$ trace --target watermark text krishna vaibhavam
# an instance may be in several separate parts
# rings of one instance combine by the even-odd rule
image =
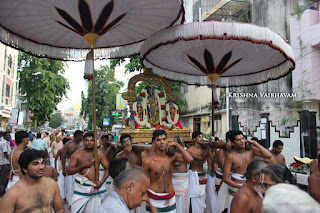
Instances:
[[[269,93],[263,92],[255,93],[237,92],[229,92],[228,97],[231,98],[295,98],[297,97],[296,93],[286,93],[268,92]]]

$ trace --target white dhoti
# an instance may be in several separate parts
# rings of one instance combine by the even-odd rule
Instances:
[[[217,196],[215,186],[215,177],[214,175],[208,167],[207,172],[207,177],[206,192],[206,212],[209,213],[215,213],[216,211],[216,204]]]
[[[187,172],[185,173],[173,173],[172,184],[173,182],[173,187],[175,192],[176,202],[176,212],[179,213],[188,213],[189,211],[190,204],[189,187],[189,173]]]
[[[147,193],[148,193],[149,198],[152,205],[157,208],[158,212],[175,213],[176,211],[176,206],[175,193],[174,191],[170,193],[157,193],[149,189]],[[150,208],[147,205],[146,208],[147,212],[151,212]]]
[[[105,182],[104,184],[105,186],[106,192],[103,197],[102,200],[103,201],[110,195],[111,195],[112,192],[114,188],[112,182],[113,184],[113,180],[111,176],[108,176],[108,177]],[[101,165],[100,163],[99,170],[99,180],[101,180],[103,178],[105,171],[102,167],[101,169]]]
[[[20,180],[19,175],[15,174],[13,174],[11,179],[8,180],[8,183],[5,190],[6,192],[11,188]]]
[[[73,174],[75,175],[67,175],[65,178],[65,195],[67,200],[69,204],[70,206],[72,202],[72,200],[74,189],[75,178],[77,174]],[[70,161],[70,159],[66,159],[66,166],[65,164],[66,168],[67,168]]]
[[[75,179],[77,175],[78,174],[73,174],[75,175],[70,175],[66,176],[67,181],[67,185],[65,186],[67,190],[66,198],[70,206],[70,204],[71,204],[74,191],[74,187]]]
[[[244,181],[246,181],[246,179],[243,174],[233,173],[231,175],[231,180],[238,184],[240,186],[242,186]],[[233,197],[235,194],[239,189],[235,187],[233,187],[229,185],[228,187],[229,195],[229,200],[228,213],[230,213],[230,209],[233,198]]]
[[[97,211],[101,205],[102,201],[102,197],[106,192],[105,188],[106,187],[102,186],[98,189],[94,188],[94,183],[89,180],[84,176],[78,174],[76,178],[75,179],[74,188],[74,192],[71,205],[71,213],[88,213],[97,212]]]
[[[205,192],[206,190],[206,186],[207,180],[206,173],[199,173],[196,171],[189,170],[189,179],[190,183],[189,188],[190,193],[191,203],[192,212],[199,213],[203,213],[206,207],[206,203],[205,202],[206,196]]]
[[[57,179],[57,183],[60,191],[60,193],[62,200],[66,198],[65,187],[65,178],[67,177],[63,176],[63,174],[61,162],[60,160],[57,160],[57,171],[59,175]]]
[[[228,208],[229,204],[229,199],[228,186],[227,184],[223,182],[222,177],[223,177],[223,173],[222,169],[218,168],[217,168],[215,176],[215,184],[217,196],[216,207],[216,212],[219,213],[223,212],[224,210]]]

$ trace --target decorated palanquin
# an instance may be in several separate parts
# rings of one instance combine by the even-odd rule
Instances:
[[[131,113],[130,125],[125,128],[120,134],[126,133],[130,134],[133,140],[133,143],[150,143],[152,140],[152,134],[155,129],[164,129],[167,133],[169,142],[173,140],[176,135],[182,135],[185,139],[185,141],[190,141],[191,130],[182,127],[179,117],[179,107],[174,102],[178,99],[177,95],[172,94],[171,89],[167,81],[163,78],[153,73],[151,69],[144,68],[144,73],[135,76],[130,79],[128,85],[128,92],[123,93],[122,97],[127,100],[130,107]],[[136,83],[141,82],[142,81],[149,83],[137,96],[135,89]],[[154,87],[153,82],[159,83],[163,87],[163,92]]]

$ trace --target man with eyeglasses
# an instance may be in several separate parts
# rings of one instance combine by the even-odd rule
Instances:
[[[233,197],[238,190],[243,184],[246,179],[243,174],[246,172],[248,166],[252,161],[255,155],[256,156],[266,159],[270,159],[273,155],[271,153],[257,142],[253,140],[245,140],[242,132],[238,130],[239,131],[230,131],[230,140],[234,149],[228,154],[224,164],[223,179],[224,182],[229,185],[229,205],[228,212],[230,212],[230,207]],[[246,148],[246,142],[247,142],[253,145],[250,149]],[[231,173],[231,178],[229,177]]]
[[[141,156],[140,158],[141,153],[139,153],[133,150],[132,147],[132,140],[130,135],[128,134],[122,134],[120,138],[120,143],[121,143],[123,147],[123,151],[122,151],[116,155],[116,159],[121,158],[126,158],[128,159],[130,164],[132,165],[136,165],[141,166]]]
[[[74,191],[72,199],[71,208],[71,213],[80,212],[86,213],[92,212],[96,212],[100,206],[102,201],[102,197],[106,192],[104,184],[109,174],[107,169],[109,164],[103,152],[98,152],[98,165],[101,164],[105,170],[104,176],[99,181],[95,181],[95,170],[94,163],[95,159],[94,152],[94,137],[93,132],[88,132],[83,136],[84,148],[77,150],[71,157],[70,162],[67,169],[67,174],[72,175],[77,173],[74,184]]]

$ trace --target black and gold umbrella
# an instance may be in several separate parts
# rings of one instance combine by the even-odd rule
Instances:
[[[147,37],[159,30],[184,21],[184,13],[183,2],[178,0],[0,0],[0,41],[9,46],[39,57],[44,57],[61,60],[71,60],[75,61],[88,59],[92,64],[90,72],[86,73],[86,77],[92,80],[94,141],[97,141],[95,99],[93,61],[98,58],[115,58],[128,56],[138,54],[142,43]],[[98,173],[98,162],[96,159],[96,178],[99,178]],[[95,157],[97,158],[97,147],[95,144]]]

